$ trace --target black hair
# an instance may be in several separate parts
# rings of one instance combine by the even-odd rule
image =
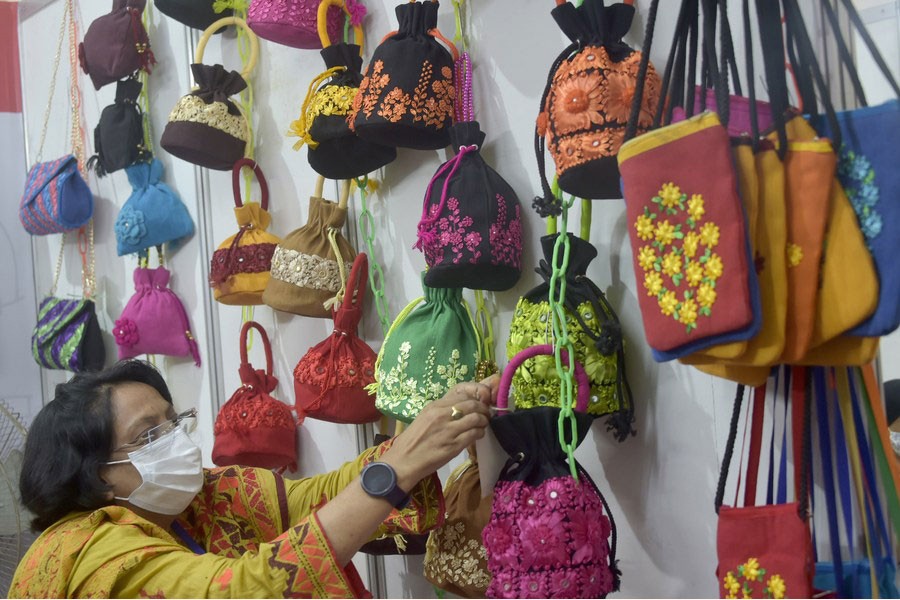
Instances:
[[[93,510],[111,503],[107,497],[110,487],[99,475],[100,466],[109,459],[113,439],[112,391],[116,385],[131,382],[144,383],[154,388],[168,403],[172,404],[171,394],[161,374],[149,363],[138,360],[126,360],[102,371],[77,374],[67,382],[56,386],[54,399],[41,409],[31,425],[26,439],[20,483],[20,491],[23,504],[34,516],[31,523],[33,530],[42,531],[72,511]]]

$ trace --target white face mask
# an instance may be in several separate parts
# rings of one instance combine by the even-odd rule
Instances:
[[[155,513],[167,515],[178,515],[186,509],[202,487],[204,479],[202,464],[201,450],[190,438],[182,427],[175,427],[172,431],[135,451],[128,453],[128,459],[108,462],[109,465],[131,462],[142,476],[142,483],[127,498],[115,497],[116,499],[126,501],[133,505]]]

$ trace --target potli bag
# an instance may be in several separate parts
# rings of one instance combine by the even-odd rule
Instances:
[[[94,145],[96,154],[87,161],[87,168],[95,170],[98,176],[104,176],[133,164],[150,160],[151,156],[144,144],[143,115],[137,104],[137,100],[143,84],[138,80],[130,78],[117,83],[115,103],[103,109],[99,122],[94,131]]]
[[[56,290],[62,266],[65,244],[65,234],[63,237],[51,291],[41,302],[38,309],[37,322],[33,330],[31,342],[33,355],[37,363],[44,368],[80,372],[102,370],[105,362],[105,349],[93,299],[93,235],[92,226],[87,239],[89,255],[82,255],[83,283],[83,295],[81,299],[56,297]]]
[[[257,37],[240,18],[228,17],[214,22],[201,36],[191,70],[198,87],[193,91],[179,100],[171,112],[159,144],[171,154],[188,162],[215,170],[231,170],[235,162],[244,156],[250,134],[246,116],[230,97],[242,91],[247,85],[246,81],[256,65],[259,49]],[[207,42],[214,32],[228,25],[236,25],[246,30],[251,44],[250,56],[242,72],[228,71],[221,65],[208,66],[201,63]]]
[[[168,286],[171,274],[163,265],[162,249],[157,247],[160,263],[158,268],[149,268],[147,254],[141,256],[139,265],[134,272],[135,293],[129,300],[113,327],[113,333],[118,349],[118,356],[120,360],[144,354],[158,354],[176,357],[193,357],[196,367],[201,365],[198,347],[191,330],[188,315],[180,299]]]
[[[570,251],[566,281],[566,295],[564,308],[569,336],[574,346],[576,360],[583,365],[590,383],[589,402],[585,412],[595,417],[609,415],[607,427],[619,441],[624,441],[633,431],[634,411],[633,400],[625,371],[624,340],[618,317],[604,294],[586,275],[589,264],[597,255],[596,246],[569,233]],[[537,271],[545,281],[519,299],[512,317],[507,344],[507,358],[511,359],[531,346],[547,344],[554,342],[550,324],[549,284],[552,272],[553,251],[558,235],[553,234],[540,238],[545,257]],[[538,355],[525,361],[522,368],[511,375],[514,388],[520,392],[517,404],[518,408],[560,407],[560,383],[552,356]]]
[[[343,298],[348,274],[357,253],[341,232],[346,220],[349,184],[346,180],[342,184],[340,201],[337,203],[323,199],[324,177],[317,178],[315,193],[310,199],[307,223],[287,235],[276,248],[272,257],[271,276],[262,295],[263,302],[275,309],[304,316],[326,318],[331,317],[331,306]]]
[[[486,138],[477,121],[472,120],[471,77],[471,64],[466,61],[460,70],[466,79],[459,83],[465,96],[463,114],[457,116],[460,122],[450,127],[451,145],[458,150],[457,155],[440,166],[428,185],[425,195],[415,248],[424,252],[428,268],[424,282],[431,287],[455,287],[499,291],[510,289],[518,282],[521,272],[522,237],[521,208],[515,191],[497,172],[486,163],[480,151]],[[462,61],[469,56],[464,52]]]
[[[235,4],[235,0],[216,0],[212,2],[192,0],[154,0],[154,7],[167,16],[189,27],[203,31],[219,19],[233,16],[234,11],[231,5]],[[220,30],[215,33],[220,33],[225,30]]]
[[[376,383],[369,387],[376,395],[376,406],[383,414],[409,424],[428,403],[440,398],[458,383],[472,380],[480,355],[480,343],[471,314],[459,288],[431,288],[425,284],[423,275],[424,296],[413,301],[402,310],[391,326],[379,352],[375,368]]]
[[[549,186],[544,175],[544,142],[555,162],[559,187],[566,192],[582,198],[607,199],[622,197],[616,156],[623,141],[642,54],[621,41],[630,29],[635,12],[633,0],[604,6],[604,0],[586,0],[579,6],[559,0],[551,14],[571,42],[553,63],[542,95],[535,133],[535,147],[545,195],[548,199]],[[649,127],[659,99],[659,79],[651,64],[644,74],[645,84],[638,124],[641,133]]]
[[[248,321],[242,325],[240,337],[241,363],[239,369],[241,385],[219,411],[214,424],[215,439],[212,451],[212,461],[219,466],[238,465],[268,469],[285,469],[296,470],[297,458],[296,423],[289,406],[270,395],[278,385],[278,380],[273,374],[272,350],[265,330],[258,322]],[[263,344],[266,360],[266,370],[254,369],[248,360],[247,345],[247,335],[250,328],[257,329]]]
[[[269,196],[267,183],[261,167],[253,160],[245,158],[235,163],[232,173],[232,178],[235,207],[234,212],[239,228],[237,233],[225,239],[214,252],[211,262],[209,280],[214,292],[214,298],[224,304],[249,306],[263,304],[262,295],[269,280],[273,254],[280,239],[267,231],[271,218],[268,209]],[[243,167],[253,168],[260,186],[260,202],[242,202],[240,187],[240,174]]]
[[[449,128],[453,121],[455,91],[453,77],[454,62],[458,57],[458,50],[437,30],[438,1],[400,3],[395,9],[399,25],[397,31],[389,34],[375,50],[348,117],[351,128],[362,138],[383,145],[428,150],[443,148],[449,143]],[[438,43],[437,39],[444,41],[451,50],[452,54]]]
[[[149,73],[156,60],[151,49],[148,35],[142,22],[142,14],[146,5],[146,0],[114,0],[111,12],[94,20],[88,28],[78,49],[78,58],[83,71],[89,75],[94,86],[98,90],[105,85],[130,76],[141,70]]]
[[[578,479],[574,479],[558,437],[560,409],[547,407],[510,411],[509,401],[513,374],[527,359],[539,355],[553,355],[552,345],[530,347],[514,357],[504,370],[497,398],[498,416],[491,419],[491,427],[500,444],[510,457],[503,469],[495,486],[490,519],[482,534],[492,580],[487,591],[488,598],[602,598],[619,587],[619,573],[616,564],[616,528],[605,500],[587,472],[576,463]],[[575,412],[577,423],[577,442],[585,438],[592,420],[587,414],[589,382],[582,366],[576,361],[574,374],[578,397]],[[569,356],[563,350],[563,361]]]
[[[375,381],[374,373],[376,354],[357,334],[357,329],[363,313],[363,303],[367,287],[368,263],[366,254],[360,253],[355,258],[347,283],[342,302],[333,311],[334,329],[329,338],[310,348],[293,370],[297,414],[300,419],[307,417],[338,423],[363,424],[378,421],[382,414],[376,409],[374,399],[365,388]]]
[[[115,224],[116,243],[118,256],[140,252],[162,244],[185,238],[193,234],[194,225],[186,206],[170,187],[161,180],[163,173],[163,165],[157,158],[150,162],[137,163],[126,168],[129,182],[134,190],[119,212]]]
[[[304,49],[317,49],[323,47],[318,34],[317,21],[317,14],[320,8],[320,0],[252,0],[248,12],[248,24],[259,37],[287,46]],[[328,38],[338,39],[342,33],[340,3],[328,8],[326,23]],[[365,13],[365,7],[352,0],[343,0],[347,5],[347,9],[359,15],[359,22]]]
[[[312,81],[301,111],[300,117],[291,123],[291,129],[287,134],[301,139],[292,146],[298,151],[305,143],[308,147],[308,160],[311,167],[322,176],[333,179],[349,179],[363,176],[392,162],[397,157],[395,148],[373,143],[359,138],[350,128],[347,119],[354,98],[358,92],[361,81],[363,34],[359,21],[364,10],[363,5],[354,5],[362,10],[353,12],[340,0],[324,0],[319,7],[319,32],[322,37],[322,55],[327,69]],[[342,42],[331,44],[325,29],[325,17],[331,5],[341,6],[349,15],[349,19],[354,31],[355,45]]]

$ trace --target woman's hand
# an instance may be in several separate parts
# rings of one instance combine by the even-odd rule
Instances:
[[[394,441],[391,447],[379,460],[390,464],[397,473],[399,487],[407,492],[422,479],[444,465],[477,440],[483,437],[490,418],[490,407],[495,404],[500,376],[494,375],[480,382],[469,382],[457,384],[442,398],[427,405],[416,418]]]

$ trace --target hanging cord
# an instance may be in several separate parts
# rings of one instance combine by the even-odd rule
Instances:
[[[142,69],[139,73],[139,80],[142,85],[141,91],[138,97],[138,107],[141,112],[143,128],[143,147],[141,148],[139,160],[145,159],[149,161],[153,155],[153,144],[152,125],[150,117],[149,84],[149,72]],[[143,13],[142,22],[149,36],[149,28],[152,21],[152,12],[153,3],[148,3]]]
[[[729,434],[723,458],[714,502],[715,512],[718,514],[723,502],[729,467],[733,455],[743,399],[745,394],[745,386],[742,384],[738,384],[734,401],[733,411],[729,430]]]
[[[645,83],[649,66],[649,60],[658,9],[659,0],[651,0],[644,38],[644,45],[640,62],[631,110],[626,127],[623,143],[635,137],[643,98]],[[661,95],[660,105],[665,104],[665,97]]]
[[[72,4],[70,0],[65,0],[64,4],[63,13],[58,36],[56,53],[54,59],[54,64],[51,78],[48,103],[45,111],[39,144],[35,159],[35,163],[41,162],[44,145],[49,122],[49,119],[55,93],[57,79],[62,52],[63,41],[69,21],[72,17]]]
[[[347,280],[346,266],[339,246],[337,242],[337,237],[340,233],[338,228],[333,227],[329,227],[327,231],[327,238],[335,254],[338,266],[340,279],[340,287],[334,297],[330,298],[323,303],[326,310],[336,309],[340,304],[344,296],[346,288]]]
[[[617,551],[617,527],[608,503],[604,495],[584,468],[579,463],[578,470],[591,485],[593,489],[600,499],[607,516],[610,522],[611,538],[609,553],[609,565],[612,572],[613,580],[612,592],[616,592],[620,590],[621,577],[622,573],[618,566]]]
[[[412,248],[424,251],[425,248],[429,248],[436,242],[437,234],[433,227],[442,214],[446,204],[448,190],[451,179],[459,168],[462,160],[466,154],[477,151],[479,146],[474,144],[467,146],[460,146],[458,154],[452,159],[444,163],[437,171],[428,184],[424,197],[422,213],[418,226],[417,240]],[[444,182],[439,203],[429,214],[431,193],[438,178],[449,170]]]
[[[353,180],[360,194],[361,212],[359,216],[359,226],[366,246],[369,263],[369,287],[372,292],[376,309],[381,327],[383,336],[387,336],[391,323],[388,312],[384,289],[384,274],[381,266],[375,257],[374,247],[375,235],[374,217],[368,207],[368,189],[375,186],[375,181],[370,181],[367,175]]]
[[[310,115],[310,106],[315,95],[321,85],[327,80],[338,73],[346,70],[346,66],[335,66],[322,72],[313,79],[308,88],[306,96],[302,105],[299,118],[291,122],[287,136],[301,138],[293,146],[293,150],[300,150],[305,143],[312,149],[318,148],[319,143],[312,138],[309,131],[314,115]]]
[[[69,9],[69,47],[70,69],[70,100],[72,112],[72,119],[71,136],[73,152],[78,164],[78,168],[82,175],[85,176],[85,136],[81,118],[82,96],[79,82],[78,37],[77,17],[74,6],[74,0],[66,0],[67,4],[72,5]]]
[[[494,344],[495,344],[492,321],[492,315],[487,307],[483,290],[475,290],[474,293],[476,306],[474,318],[474,324],[478,337],[481,341],[481,359],[476,367],[475,380],[481,381],[499,371],[496,361]]]
[[[452,0],[455,22],[455,31],[453,41],[459,44],[462,50],[462,53],[467,53],[468,49],[468,38],[466,33],[467,27],[466,13],[463,8],[464,0]]]
[[[81,227],[78,232],[78,247],[82,265],[82,278],[83,298],[88,299],[93,298],[95,291],[95,257],[94,234],[94,222],[92,218],[86,225]]]
[[[63,231],[61,238],[61,242],[56,264],[54,276],[50,291],[50,296],[55,296],[56,294],[58,283],[60,277],[62,265],[64,257],[64,252],[67,234]]]

